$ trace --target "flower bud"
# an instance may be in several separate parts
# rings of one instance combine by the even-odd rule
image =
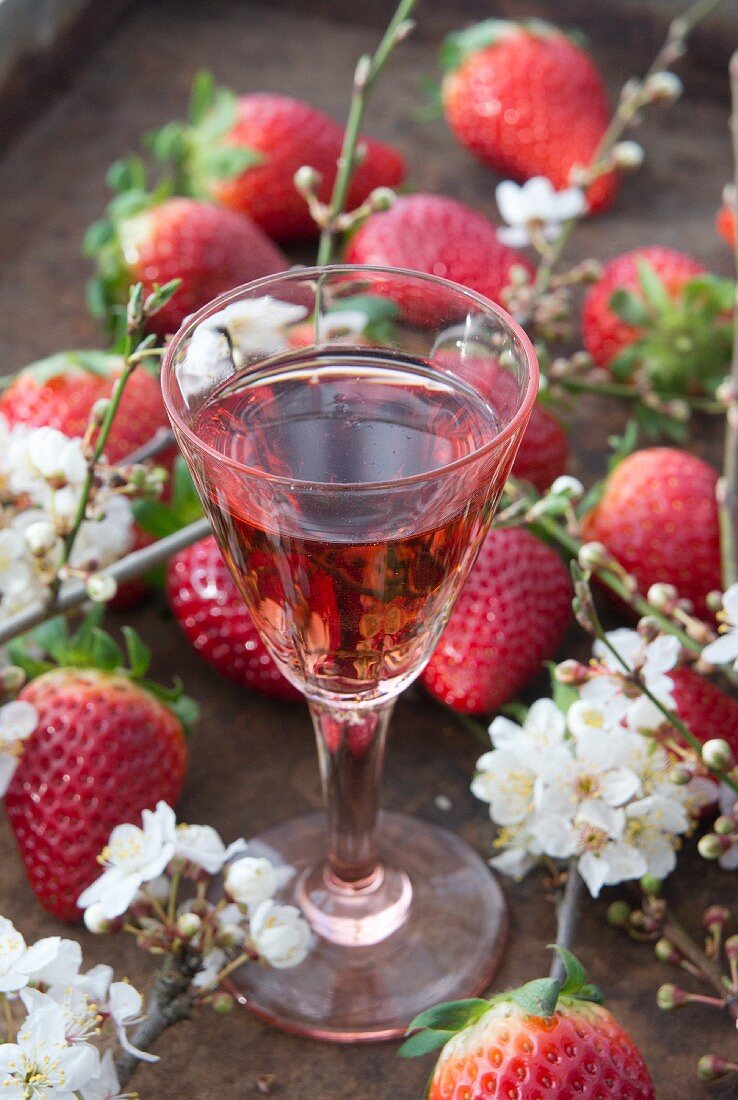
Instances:
[[[637,632],[649,643],[655,640],[661,632],[661,627],[657,620],[650,616],[643,616],[637,624]]]
[[[397,196],[395,192],[389,187],[378,187],[371,192],[368,199],[369,204],[374,211],[379,212],[389,210],[396,200]]]
[[[316,194],[322,180],[322,175],[314,168],[307,165],[302,165],[295,173],[293,179],[294,185],[297,191],[303,196]]]
[[[192,912],[187,912],[180,915],[176,922],[176,932],[184,939],[192,939],[200,931],[202,924],[201,918],[196,914]]]
[[[26,672],[21,668],[14,665],[8,665],[0,670],[0,692],[5,695],[14,695],[22,688],[26,681]]]
[[[591,675],[589,667],[573,659],[567,659],[556,666],[554,670],[555,679],[561,684],[574,685],[579,685],[585,683],[590,679]]]
[[[683,957],[671,941],[665,937],[661,937],[656,943],[654,949],[656,957],[659,961],[673,965],[679,965]]]
[[[517,263],[511,266],[508,272],[508,278],[511,285],[515,287],[521,287],[530,284],[530,274],[527,268],[521,264]]]
[[[647,78],[645,85],[645,92],[654,103],[670,104],[674,102],[682,95],[683,85],[679,77],[671,71],[657,71]]]
[[[669,773],[669,781],[678,786],[686,786],[693,778],[693,773],[689,768],[684,765],[676,765]]]
[[[92,426],[100,426],[103,422],[109,411],[111,403],[109,398],[99,398],[93,405],[90,414],[89,421]]]
[[[226,894],[237,904],[253,909],[263,901],[274,896],[278,887],[278,878],[276,870],[269,860],[264,858],[245,856],[231,863],[226,870],[224,886]]]
[[[88,577],[85,585],[87,594],[92,601],[96,603],[106,603],[113,599],[117,592],[117,582],[112,576],[95,573]]]
[[[46,519],[29,524],[24,533],[25,542],[33,556],[41,557],[50,552],[56,544],[58,536],[54,524]]]
[[[728,961],[738,959],[738,935],[733,935],[726,939],[724,946],[725,955]]]
[[[661,880],[652,874],[645,874],[640,881],[640,885],[643,893],[655,897],[659,896],[663,888],[663,884]]]
[[[643,162],[645,154],[642,146],[636,142],[630,140],[617,143],[612,149],[611,158],[613,167],[623,170],[631,170],[639,168]]]
[[[702,760],[709,769],[722,772],[728,771],[734,767],[735,761],[729,743],[723,739],[713,738],[704,743],[702,747]]]
[[[716,613],[722,609],[722,593],[718,590],[711,590],[706,597],[706,605],[709,611]]]
[[[630,921],[631,913],[631,909],[627,902],[620,900],[610,904],[607,910],[606,917],[609,924],[615,927],[627,927]]]
[[[660,987],[657,992],[657,1001],[658,1007],[664,1011],[671,1011],[686,1004],[688,999],[687,993],[683,990],[672,984],[665,984]]]
[[[584,494],[584,487],[582,483],[579,479],[566,475],[562,475],[555,479],[549,490],[550,494],[563,496],[570,500],[579,500]]]
[[[730,836],[736,831],[737,823],[731,816],[725,815],[720,815],[715,821],[713,825],[714,832],[719,836]]]
[[[647,600],[656,610],[667,613],[673,610],[676,604],[678,597],[678,590],[672,585],[660,582],[651,585],[648,590],[647,595]]]
[[[611,558],[610,552],[604,544],[592,541],[585,543],[579,548],[578,559],[580,567],[588,570],[608,563]]]
[[[705,1081],[714,1081],[725,1076],[732,1070],[732,1066],[721,1056],[712,1053],[703,1056],[699,1059],[697,1067],[698,1074],[701,1079]]]
[[[214,942],[215,946],[226,949],[240,945],[244,939],[244,930],[237,924],[226,924],[219,927],[214,937]]]
[[[222,1015],[228,1014],[235,1006],[235,998],[224,990],[220,990],[212,997],[212,1006],[215,1012]]]
[[[728,850],[732,845],[732,839],[724,836],[719,836],[713,833],[709,833],[701,837],[698,842],[697,846],[699,853],[704,859],[711,860],[716,860]]]
[[[201,918],[207,917],[211,912],[213,907],[211,903],[204,898],[195,898],[190,902],[189,909],[191,913],[196,914]]]
[[[730,911],[724,906],[714,905],[707,908],[703,915],[703,926],[707,932],[714,932],[722,929],[731,917]]]

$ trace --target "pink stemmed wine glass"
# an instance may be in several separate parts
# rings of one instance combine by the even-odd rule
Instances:
[[[285,676],[305,694],[315,729],[326,812],[289,819],[250,842],[250,854],[265,854],[283,868],[280,900],[300,906],[315,932],[312,953],[294,970],[248,966],[234,976],[242,1001],[257,1013],[291,1031],[337,1041],[388,1038],[401,1033],[417,1013],[435,1002],[473,996],[487,985],[501,957],[508,921],[500,889],[485,862],[460,837],[405,814],[377,812],[387,728],[396,696],[419,675],[433,651],[488,528],[536,397],[538,372],[533,350],[523,331],[500,308],[477,294],[439,278],[393,269],[336,266],[274,275],[221,296],[187,321],[168,348],[161,379],[169,417],[228,565],[266,646]]]

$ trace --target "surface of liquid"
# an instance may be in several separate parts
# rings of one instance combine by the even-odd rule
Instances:
[[[453,470],[422,479],[477,450],[500,432],[494,410],[480,395],[448,374],[411,361],[396,362],[364,354],[351,357],[299,360],[230,382],[213,394],[200,412],[194,430],[211,451],[198,473],[221,547],[260,632],[287,676],[317,699],[339,695],[356,701],[394,693],[416,676],[434,646],[485,531],[505,475],[500,466],[478,486],[468,474]]]

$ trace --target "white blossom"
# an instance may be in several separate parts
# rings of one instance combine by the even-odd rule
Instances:
[[[723,622],[724,630],[717,639],[706,646],[702,652],[702,659],[713,665],[732,664],[734,669],[738,670],[738,584],[733,584],[725,592],[722,599],[722,609],[719,616]]]
[[[103,874],[84,891],[77,903],[84,909],[96,903],[102,906],[102,914],[112,919],[125,913],[143,884],[160,876],[174,855],[176,835],[176,823],[174,811],[161,800],[154,811],[144,810],[142,816],[143,828],[128,824],[119,825],[113,830],[108,845],[98,857],[104,868]]]
[[[99,1032],[102,1019],[97,1006],[81,989],[71,985],[63,989],[56,989],[56,995],[30,988],[21,991],[20,997],[29,1014],[37,1010],[50,1000],[59,1005],[62,1011],[65,1037],[68,1043],[84,1042],[96,1036]]]
[[[114,1058],[112,1050],[106,1050],[101,1059],[97,1071],[80,1090],[81,1100],[123,1100],[132,1094],[120,1094],[120,1083],[116,1072]]]
[[[61,1006],[50,998],[46,997],[32,1008],[20,1029],[15,1043],[0,1044],[0,1076],[4,1100],[74,1100],[76,1094],[97,1074],[99,1067],[99,1055],[95,1048],[84,1042],[68,1043],[65,1032],[65,1020]]]
[[[53,492],[68,486],[81,486],[86,477],[87,467],[81,439],[68,437],[59,430],[49,427],[40,427],[23,434],[15,434],[10,446],[9,456],[10,474],[9,481],[11,490],[19,494],[28,493],[39,503],[45,503]]]
[[[557,192],[547,177],[536,176],[519,185],[510,180],[502,181],[496,188],[496,200],[501,217],[508,225],[497,230],[497,236],[501,242],[512,247],[522,247],[530,243],[532,230],[537,229],[544,239],[551,241],[559,238],[562,224],[581,215],[586,209],[586,201],[584,193],[580,187],[570,187]]]
[[[273,897],[279,887],[279,876],[273,864],[267,858],[246,856],[237,860],[229,865],[226,871],[224,886],[227,894],[239,905],[244,907],[251,913],[263,902]]]
[[[236,301],[207,318],[194,330],[184,358],[176,368],[177,381],[184,396],[188,397],[205,390],[237,369],[250,357],[275,354],[288,348],[288,331],[290,326],[303,319],[307,313],[306,307],[265,296],[260,298]]]
[[[126,1028],[141,1021],[143,1004],[141,994],[127,982],[112,982],[110,986],[107,999],[101,1007],[110,1018],[116,1032],[119,1044],[123,1050],[140,1060],[151,1063],[159,1061],[159,1056],[141,1050],[135,1047],[128,1038]]]
[[[29,702],[22,700],[14,700],[0,707],[0,798],[4,795],[15,771],[22,751],[23,742],[35,731],[39,718],[36,708]]]
[[[555,479],[550,487],[549,492],[554,495],[566,496],[568,499],[577,500],[583,496],[585,491],[583,483],[577,478],[567,475],[561,475]]]
[[[226,953],[223,949],[217,947],[212,949],[204,956],[202,967],[194,977],[191,984],[198,989],[203,989],[213,984],[221,970],[224,968],[228,961]]]
[[[624,663],[617,659],[605,643],[599,639],[594,643],[593,653],[603,672],[593,676],[580,688],[581,699],[605,710],[609,725],[616,726],[621,722],[634,730],[655,730],[666,721],[660,710],[638,687],[626,678],[628,673],[637,669],[650,693],[669,709],[674,709],[673,682],[668,672],[675,667],[679,653],[679,641],[672,635],[661,635],[649,644],[635,631],[623,627],[609,633],[605,636],[621,657]]]
[[[317,323],[317,341],[324,341],[337,336],[355,336],[362,335],[366,330],[371,318],[362,310],[336,310],[334,311],[320,314]]]
[[[310,948],[312,937],[310,927],[296,907],[287,905],[279,905],[271,900],[265,900],[258,906],[251,919],[250,932],[255,949],[269,964],[278,969],[297,966],[304,960]]]
[[[82,963],[82,950],[80,944],[73,940],[54,937],[47,941],[38,941],[42,943],[48,943],[53,950],[53,954],[47,961],[29,973],[30,982],[45,988],[52,987],[65,988],[76,983]]]
[[[216,830],[208,825],[191,825],[181,824],[177,827],[175,839],[175,857],[179,858],[192,867],[199,868],[212,875],[218,873],[229,860],[246,849],[246,841],[241,837],[226,847]]]
[[[22,935],[6,917],[0,917],[0,993],[16,992],[26,987],[29,983],[31,976],[50,963],[56,956],[58,951],[59,937],[52,937],[38,941],[35,945],[28,947]]]

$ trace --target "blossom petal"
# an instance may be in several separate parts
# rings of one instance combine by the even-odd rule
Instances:
[[[495,197],[500,216],[510,226],[524,226],[528,218],[527,206],[524,196],[523,188],[512,180],[504,180],[498,184],[495,190]]]
[[[720,636],[703,649],[701,656],[707,663],[718,665],[730,663],[738,659],[738,630],[732,630]]]

